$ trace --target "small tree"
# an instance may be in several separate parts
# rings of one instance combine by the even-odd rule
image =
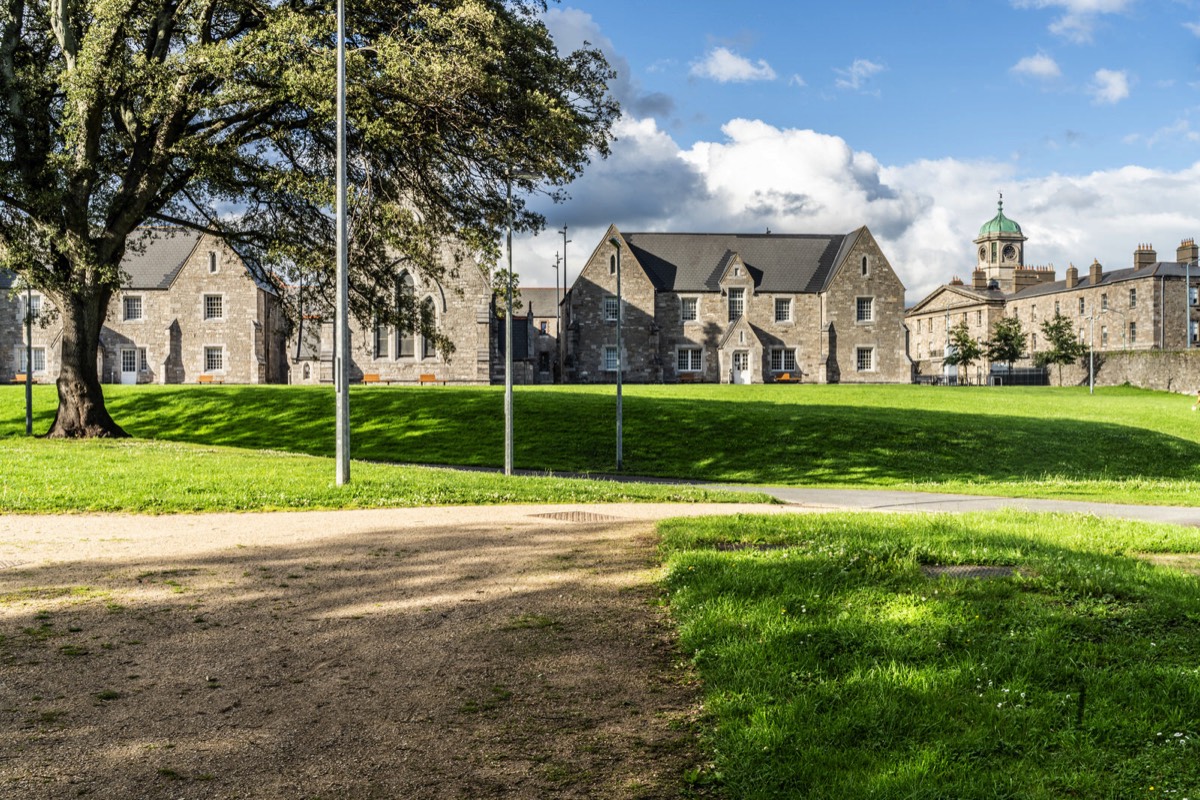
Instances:
[[[949,338],[950,352],[945,355],[944,360],[945,364],[967,369],[983,356],[983,348],[979,341],[970,335],[966,321],[964,320],[951,329]]]
[[[1010,373],[1013,368],[1013,363],[1026,355],[1027,336],[1018,318],[1006,316],[997,321],[993,328],[992,337],[984,343],[987,359],[991,362],[1007,362]]]
[[[1057,365],[1059,385],[1062,385],[1061,365],[1073,363],[1087,353],[1088,348],[1078,337],[1074,331],[1072,321],[1058,312],[1053,318],[1045,320],[1041,327],[1049,349],[1035,355],[1035,363],[1039,366]]]

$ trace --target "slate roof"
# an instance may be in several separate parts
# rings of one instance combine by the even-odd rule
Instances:
[[[1071,290],[1067,289],[1065,279],[1029,287],[1015,294],[1009,296],[1009,300],[1018,300],[1063,292],[1109,285],[1128,281],[1161,276],[1183,278],[1185,274],[1185,264],[1181,262],[1157,262],[1141,268],[1126,268],[1103,273],[1098,283],[1092,284],[1090,274],[1081,269],[1078,282]],[[1193,274],[1200,274],[1200,270],[1192,269]]]
[[[522,304],[518,315],[527,315],[532,307],[535,317],[555,317],[557,313],[557,303],[562,294],[560,289],[541,287],[521,287],[518,292]]]
[[[719,280],[729,259],[735,252],[743,259],[756,284],[756,292],[816,293],[822,290],[846,241],[853,236],[828,234],[750,234],[624,233],[624,238],[632,253],[648,273],[657,290],[679,292],[719,292]]]
[[[15,273],[2,270],[0,270],[0,290],[5,290],[10,288],[14,285],[16,278]]]
[[[120,269],[130,277],[123,284],[127,289],[167,289],[197,245],[202,234],[189,229],[153,228],[145,234],[137,233],[130,237]]]

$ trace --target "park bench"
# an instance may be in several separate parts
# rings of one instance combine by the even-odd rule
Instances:
[[[13,376],[12,383],[17,384],[25,384],[27,375],[25,373],[18,373]],[[35,377],[32,381],[32,383],[40,383]]]
[[[428,373],[430,374],[421,374],[419,377],[419,384],[423,385],[428,384],[437,384],[439,383],[445,385],[446,381],[444,379],[440,379],[434,374]]]
[[[699,373],[691,372],[684,372],[679,373],[678,382],[681,383],[694,383],[701,382],[701,377]]]
[[[223,377],[205,374],[198,376],[198,384],[223,384]]]
[[[775,374],[774,382],[779,383],[801,383],[801,375],[798,373],[794,374],[789,372]]]

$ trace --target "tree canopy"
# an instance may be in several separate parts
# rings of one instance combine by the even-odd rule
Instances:
[[[331,293],[334,260],[335,20],[333,3],[314,0],[12,0],[0,10],[0,266],[15,271],[50,297],[62,314],[64,329],[59,413],[52,435],[121,434],[105,411],[93,362],[107,304],[121,284],[120,264],[127,247],[138,247],[137,231],[148,224],[175,224],[210,231],[224,237],[262,278]],[[504,190],[545,191],[558,198],[593,156],[606,156],[617,107],[606,86],[614,74],[595,48],[560,55],[539,16],[545,4],[528,0],[376,0],[349,4],[347,69],[352,236],[351,311],[364,319],[373,312],[386,323],[414,325],[414,308],[378,299],[391,285],[398,258],[436,276],[448,238],[488,261],[498,252],[497,232],[510,214]],[[535,229],[545,223],[516,197],[511,212],[516,229]]]
[[[1057,365],[1058,369],[1059,384],[1062,384],[1062,366],[1076,361],[1088,352],[1088,347],[1077,337],[1072,320],[1057,312],[1054,317],[1044,320],[1041,326],[1047,349],[1038,352],[1035,357],[1035,363],[1039,366]]]
[[[970,334],[967,321],[963,320],[951,329],[949,339],[950,349],[944,358],[944,363],[953,366],[960,366],[966,369],[983,357],[983,348],[979,341]]]
[[[1027,335],[1024,331],[1019,318],[1006,316],[998,320],[993,327],[992,336],[985,344],[986,356],[989,361],[995,363],[1007,363],[1011,372],[1013,363],[1026,355]]]

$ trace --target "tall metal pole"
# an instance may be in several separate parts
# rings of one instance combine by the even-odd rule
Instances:
[[[616,382],[616,470],[621,471],[623,464],[623,419],[622,396],[623,360],[622,345],[622,316],[621,271],[621,243],[614,235],[609,241],[616,249],[616,295],[617,299],[616,340],[617,369]]]
[[[560,256],[556,252],[556,259],[553,267],[556,274],[555,280],[556,298],[556,350],[561,342],[562,333],[561,310],[561,301],[559,291],[560,288],[558,280],[559,274]],[[557,364],[559,377],[556,383],[561,380],[561,365]]]
[[[568,227],[565,223],[561,231],[563,237],[562,268],[563,292],[561,305],[566,302],[568,289],[567,270],[567,246],[572,240],[567,239],[567,231]],[[567,315],[564,313],[561,318],[559,338],[559,364],[560,380],[565,384],[565,361],[567,344],[562,325],[566,320]]]
[[[506,240],[508,271],[506,279],[505,340],[505,378],[504,411],[505,423],[504,436],[504,475],[511,476],[513,472],[513,327],[512,321],[513,311],[512,278],[513,263],[512,258],[512,236],[513,216],[510,175],[506,182],[506,217],[507,229]]]
[[[1185,305],[1184,309],[1185,325],[1185,349],[1191,349],[1191,302],[1190,271],[1191,261],[1185,261]]]
[[[32,306],[32,286],[27,283],[26,314],[26,366],[25,375],[26,435],[31,436],[33,432],[32,427],[32,376],[33,372],[32,323],[33,319]]]
[[[344,0],[337,0],[337,80],[336,233],[336,274],[335,368],[336,420],[336,483],[339,487],[350,482],[349,404],[348,400],[349,382],[348,279],[346,201],[346,148],[345,35]]]
[[[1090,324],[1089,341],[1089,394],[1094,394],[1094,335],[1095,311],[1089,317]]]

